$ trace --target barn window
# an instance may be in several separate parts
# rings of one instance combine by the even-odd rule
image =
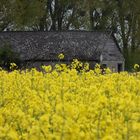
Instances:
[[[101,67],[104,68],[102,69],[107,68],[107,64],[102,64]]]
[[[118,72],[121,72],[123,69],[123,64],[122,63],[118,63]]]

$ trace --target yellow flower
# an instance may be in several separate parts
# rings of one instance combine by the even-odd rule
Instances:
[[[85,137],[85,134],[82,130],[80,133],[80,137],[83,138]]]
[[[106,136],[101,140],[115,140],[109,135],[107,136]]]
[[[8,137],[12,140],[19,140],[17,132],[14,130],[10,130],[8,133]]]
[[[22,71],[13,71],[9,73],[3,70],[0,71],[0,139],[15,140],[22,139],[26,140],[28,139],[39,140],[54,139],[58,140],[62,139],[81,140],[83,139],[88,140],[94,139],[109,140],[118,140],[127,138],[134,140],[139,138],[140,128],[139,118],[140,114],[139,108],[140,108],[139,96],[140,90],[140,73],[135,74],[126,72],[106,74],[102,75],[100,65],[96,65],[95,70],[89,70],[89,65],[81,62],[76,59],[68,66],[65,64],[57,64],[53,70],[51,66],[45,66],[41,67],[47,72],[43,73],[34,69]],[[11,65],[15,67],[15,64]]]
[[[58,58],[61,59],[59,60],[64,59],[64,54],[62,53],[58,55]]]
[[[133,129],[133,131],[138,131],[136,132],[140,133],[140,123],[139,122],[135,123],[137,122],[134,122],[132,127]]]
[[[138,64],[135,64],[134,67],[135,70],[138,70],[140,67]]]
[[[52,66],[50,65],[46,66],[42,66],[42,67],[45,71],[46,72],[51,72],[52,70]]]
[[[18,68],[18,66],[14,63],[10,63],[10,70],[14,70]]]
[[[86,71],[90,69],[89,67],[90,67],[89,63],[85,63],[84,66],[84,70],[86,70]]]
[[[111,72],[112,71],[108,68],[106,68],[105,71],[106,74],[110,74]]]

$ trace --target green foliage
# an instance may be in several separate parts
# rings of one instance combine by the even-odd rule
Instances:
[[[9,44],[5,44],[3,47],[0,47],[0,67],[1,67],[5,69],[10,70],[10,64],[12,63],[16,63],[19,68],[20,66],[20,60],[19,55],[12,50]]]
[[[45,1],[37,0],[15,0],[12,5],[13,17],[13,21],[15,21],[15,24],[16,22],[18,28],[21,27],[23,28],[25,26],[30,26],[28,27],[32,26],[32,25],[37,23],[40,18],[41,17],[42,17],[45,11],[44,12],[45,8]]]
[[[140,65],[140,49],[138,47],[137,51],[136,51],[132,53],[131,52],[131,57],[130,62],[131,68],[136,64]]]

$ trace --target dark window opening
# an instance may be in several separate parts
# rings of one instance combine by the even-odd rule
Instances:
[[[107,64],[102,64],[101,66],[102,72],[103,75],[105,72],[106,67],[107,69]]]
[[[102,64],[101,67],[103,69],[107,68],[107,64]]]
[[[123,70],[123,65],[124,64],[120,63],[118,65],[118,72],[124,71]]]

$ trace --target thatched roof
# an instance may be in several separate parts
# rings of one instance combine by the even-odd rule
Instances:
[[[12,48],[15,51],[19,53],[22,60],[28,61],[33,60],[56,61],[58,60],[58,56],[60,53],[64,53],[65,57],[64,61],[65,60],[71,60],[75,58],[88,61],[89,60],[99,61],[100,60],[100,56],[102,53],[103,59],[103,60],[112,61],[124,60],[124,59],[121,53],[113,39],[113,38],[109,33],[105,32],[98,32],[78,31],[66,31],[62,32],[0,32],[0,47],[8,43]]]

